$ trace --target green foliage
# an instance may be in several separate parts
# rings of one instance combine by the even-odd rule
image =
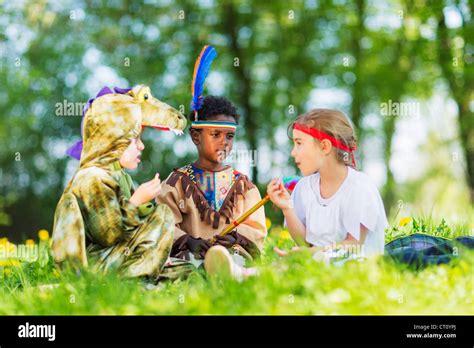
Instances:
[[[56,114],[56,103],[84,103],[104,85],[125,87],[140,83],[148,84],[157,97],[187,113],[190,99],[190,84],[195,58],[204,44],[213,43],[219,54],[206,85],[206,93],[225,95],[235,102],[243,117],[237,136],[236,149],[259,150],[259,165],[249,169],[249,174],[263,192],[269,179],[274,176],[296,174],[296,169],[290,154],[291,145],[285,134],[287,123],[299,114],[312,107],[334,107],[344,110],[351,118],[361,141],[359,155],[362,170],[368,153],[384,165],[386,181],[383,193],[386,208],[389,213],[399,198],[412,203],[424,213],[431,208],[431,199],[440,205],[440,195],[448,196],[453,209],[464,208],[469,199],[464,180],[459,180],[461,171],[451,165],[452,151],[449,144],[440,144],[450,157],[439,157],[437,148],[424,155],[439,158],[442,166],[430,170],[413,183],[397,183],[391,169],[392,143],[399,117],[380,115],[380,104],[389,100],[396,102],[412,99],[422,102],[433,95],[440,81],[448,77],[448,86],[463,111],[468,109],[472,80],[467,38],[472,29],[472,7],[445,0],[429,7],[425,1],[400,0],[387,2],[355,0],[341,2],[319,1],[237,1],[196,2],[182,0],[171,2],[154,1],[143,6],[134,2],[118,1],[116,7],[104,2],[57,2],[39,1],[2,4],[0,27],[0,78],[6,88],[0,92],[1,123],[0,136],[4,141],[0,151],[0,215],[1,235],[19,241],[43,228],[51,230],[55,205],[78,163],[64,156],[64,150],[80,138],[80,117],[63,117]],[[145,131],[144,161],[133,177],[138,183],[148,180],[158,171],[165,178],[172,170],[195,159],[196,153],[187,134],[182,137],[169,137],[166,132]],[[443,10],[448,7],[463,17],[463,25],[455,28],[437,26]],[[318,90],[335,91],[347,97],[328,100],[319,96]],[[473,120],[471,111],[462,114],[463,125],[460,130],[468,129]],[[282,221],[281,212],[265,207],[274,224]],[[459,58],[459,66],[447,67],[451,54]],[[443,50],[444,44],[436,34],[439,29],[451,49]],[[454,185],[457,189],[449,196],[444,188]],[[457,142],[460,136],[471,139],[467,132],[462,132],[452,140]],[[436,122],[432,115],[426,115],[428,122]],[[456,150],[461,163],[463,152]],[[471,144],[460,141],[461,148]]]
[[[57,274],[51,262],[42,267],[37,263],[21,265],[4,274],[0,288],[0,314],[31,315],[89,315],[93,314],[144,315],[192,315],[215,314],[285,315],[292,314],[312,315],[317,314],[375,315],[398,314],[473,314],[471,299],[474,252],[463,251],[458,259],[446,265],[432,266],[422,270],[414,271],[382,257],[363,261],[350,261],[340,267],[314,261],[308,252],[300,252],[281,259],[272,251],[274,245],[287,250],[294,245],[284,228],[276,226],[271,228],[262,260],[255,264],[261,273],[240,283],[233,280],[207,277],[205,273],[200,271],[193,273],[188,279],[162,283],[155,287],[151,287],[140,280],[125,280],[114,273],[100,274],[86,270],[78,273],[69,270]],[[406,233],[423,232],[451,238],[454,230],[444,221],[437,223],[421,219],[413,219],[412,223],[404,226]],[[396,238],[400,235],[400,228],[392,228],[388,238]]]
[[[422,217],[418,218],[403,218],[406,219],[410,219],[410,223],[402,225],[403,224],[395,224],[385,231],[385,242],[387,243],[395,239],[416,233],[423,233],[445,238],[452,239],[459,236],[472,235],[468,225],[448,225],[447,221],[443,218],[441,221],[437,221],[430,217]]]

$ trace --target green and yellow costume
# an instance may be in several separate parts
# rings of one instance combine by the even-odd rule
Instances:
[[[127,277],[174,278],[189,271],[193,266],[185,262],[170,259],[169,255],[174,237],[175,222],[171,209],[163,204],[148,203],[137,208],[129,200],[133,191],[133,184],[129,175],[124,172],[118,160],[133,139],[138,137],[143,126],[182,131],[186,125],[185,117],[175,109],[153,97],[148,86],[137,86],[123,93],[111,93],[103,95],[94,100],[84,117],[82,133],[83,143],[79,168],[65,189],[56,209],[53,231],[52,252],[55,261],[59,264],[69,261],[76,265],[87,266],[93,258],[96,267],[104,271],[114,267]]]

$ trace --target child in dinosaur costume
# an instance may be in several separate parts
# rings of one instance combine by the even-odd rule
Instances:
[[[231,150],[239,117],[236,108],[226,98],[209,96],[203,99],[201,93],[204,80],[211,61],[216,55],[213,46],[205,46],[195,66],[192,110],[189,117],[193,120],[190,131],[191,138],[198,151],[198,160],[172,172],[166,180],[158,197],[159,202],[167,204],[173,212],[176,224],[175,239],[171,255],[186,260],[190,260],[196,265],[201,265],[209,248],[218,245],[230,251],[231,256],[241,265],[247,260],[254,259],[260,255],[267,232],[263,207],[259,209],[233,231],[225,236],[219,234],[230,222],[239,217],[261,199],[258,189],[247,176],[222,163]]]
[[[88,258],[96,261],[95,266],[104,271],[114,267],[127,277],[147,277],[156,280],[162,277],[172,278],[182,272],[186,273],[192,266],[181,261],[168,259],[173,240],[175,221],[171,210],[166,205],[156,204],[152,201],[161,189],[161,184],[157,174],[155,178],[134,190],[131,178],[123,169],[133,169],[137,167],[144,146],[140,138],[142,127],[147,126],[181,133],[187,123],[184,116],[175,109],[153,97],[148,87],[139,85],[131,89],[116,89],[112,91],[106,87],[97,95],[96,99],[91,99],[85,109],[82,127],[82,140],[67,152],[80,160],[79,168],[65,189],[56,209],[53,231],[52,252],[55,261],[60,264],[67,260],[76,265],[88,266]]]

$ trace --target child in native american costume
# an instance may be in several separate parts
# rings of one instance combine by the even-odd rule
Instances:
[[[52,241],[52,254],[58,265],[68,260],[75,266],[88,266],[88,259],[95,259],[95,266],[104,271],[114,268],[127,277],[144,277],[156,280],[162,277],[172,278],[181,271],[187,272],[193,266],[178,260],[169,260],[169,254],[172,246],[175,222],[172,211],[165,205],[152,202],[161,188],[158,173],[153,180],[143,184],[135,190],[131,178],[123,169],[135,169],[140,161],[141,151],[145,148],[140,138],[142,127],[147,126],[181,133],[186,124],[186,118],[175,109],[153,97],[148,86],[137,86],[132,89],[121,89],[117,88],[113,91],[106,87],[93,99],[89,100],[86,106],[82,123],[82,140],[68,150],[68,154],[80,160],[79,168],[65,189],[55,213]]]
[[[190,135],[198,151],[198,160],[173,171],[165,182],[157,200],[168,205],[172,211],[176,222],[175,239],[171,254],[175,257],[193,261],[194,264],[200,265],[209,249],[215,244],[231,251],[231,255],[241,265],[247,260],[254,259],[260,255],[267,232],[263,207],[259,209],[244,222],[236,227],[231,233],[221,236],[220,232],[232,221],[240,216],[261,199],[258,188],[244,175],[223,162],[232,149],[234,136],[239,120],[236,108],[224,97],[207,96],[204,100],[201,95],[203,83],[211,62],[217,54],[212,46],[205,46],[196,62],[192,89],[193,93],[192,111],[189,116],[192,120]]]

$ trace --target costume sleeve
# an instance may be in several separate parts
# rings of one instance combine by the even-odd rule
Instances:
[[[175,228],[174,239],[175,241],[187,233],[180,228],[180,224],[183,222],[183,218],[179,204],[185,204],[185,198],[182,192],[180,183],[176,183],[176,185],[172,186],[168,184],[168,179],[163,183],[162,188],[159,194],[155,200],[159,203],[166,204],[171,210],[175,219]]]
[[[266,222],[265,215],[264,207],[263,206],[256,211],[246,220],[238,226],[236,227],[237,233],[243,236],[250,241],[256,245],[259,251],[262,251],[265,238],[267,234]],[[245,193],[244,200],[244,212],[248,211],[251,208],[262,198],[256,186]]]
[[[120,189],[118,184],[112,177],[100,176],[89,176],[80,191],[81,199],[84,205],[85,217],[87,227],[93,242],[105,247],[113,245],[120,241],[131,239],[135,231],[139,226],[141,222],[138,214],[138,210],[125,196],[120,193]]]

